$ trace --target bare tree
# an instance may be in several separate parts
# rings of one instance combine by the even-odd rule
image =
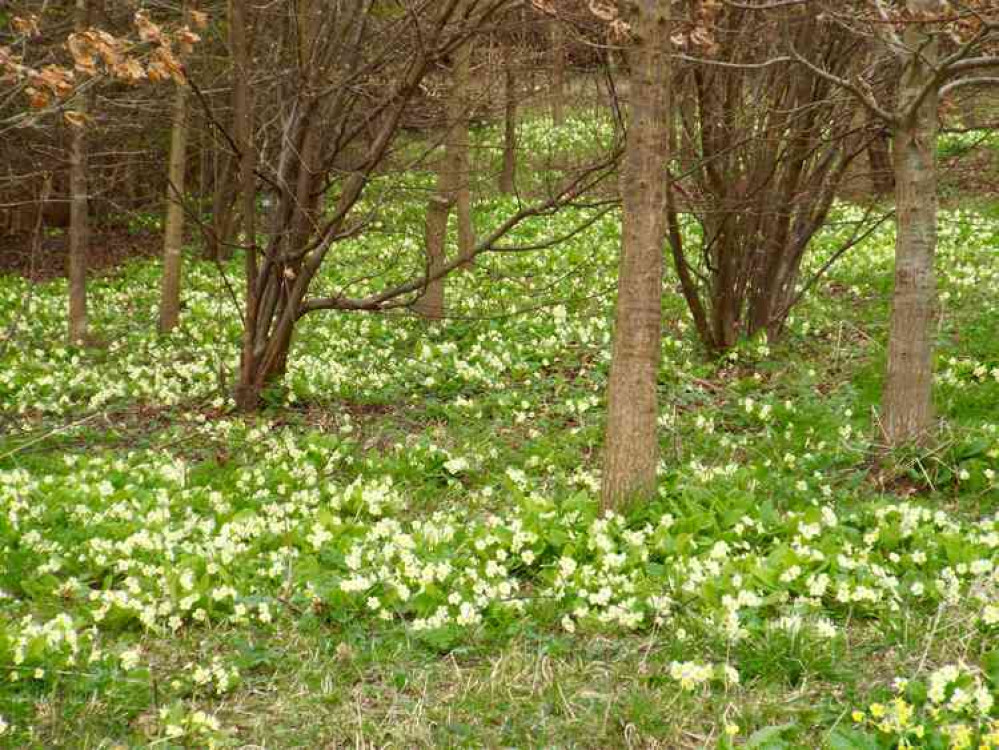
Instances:
[[[613,152],[587,168],[566,175],[547,196],[521,208],[475,242],[472,248],[431,269],[425,261],[412,274],[401,271],[404,255],[382,259],[385,269],[374,276],[383,280],[382,288],[354,297],[348,288],[312,288],[336,243],[363,234],[377,214],[377,206],[360,204],[369,184],[386,165],[394,141],[430,69],[448,59],[512,5],[511,0],[411,0],[390,11],[373,13],[373,0],[330,9],[334,0],[315,0],[314,33],[281,84],[273,118],[281,130],[265,139],[276,146],[273,160],[260,160],[255,169],[241,168],[243,213],[252,217],[256,183],[265,183],[275,200],[262,237],[244,225],[246,280],[243,345],[236,401],[241,409],[256,409],[262,389],[283,377],[296,325],[304,316],[321,310],[382,310],[412,306],[431,282],[468,263],[481,252],[511,251],[499,241],[521,221],[556,210],[560,206],[577,198],[613,171],[617,157]],[[232,139],[243,160],[252,159],[254,148],[243,133]],[[240,45],[233,41],[234,57]]]
[[[678,179],[669,196],[670,244],[681,287],[702,342],[711,352],[724,352],[742,339],[763,332],[776,339],[802,287],[811,283],[800,278],[801,265],[815,233],[823,226],[848,167],[880,130],[856,124],[857,103],[829,81],[773,56],[781,40],[807,52],[809,58],[842,76],[855,75],[870,59],[866,45],[831,21],[796,8],[777,8],[765,14],[735,4],[716,9],[707,29],[717,43],[689,47],[680,57],[676,97],[683,102],[679,112],[678,152],[673,169]],[[681,213],[692,213],[701,231],[689,235],[681,231]]]
[[[934,416],[932,396],[934,332],[937,302],[934,261],[937,242],[937,181],[936,148],[940,128],[938,106],[941,95],[962,86],[988,82],[987,70],[999,67],[999,57],[988,51],[999,39],[999,8],[985,0],[966,0],[948,3],[941,0],[908,0],[900,8],[875,0],[858,0],[843,6],[821,8],[859,36],[869,39],[870,29],[876,29],[877,41],[894,55],[901,71],[894,102],[884,102],[863,79],[841,77],[812,62],[792,49],[791,54],[802,66],[849,92],[892,131],[897,227],[895,273],[886,380],[883,395],[881,426],[887,447],[932,439]]]

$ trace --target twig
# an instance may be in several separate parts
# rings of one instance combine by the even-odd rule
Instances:
[[[94,413],[75,422],[54,429],[46,433],[15,448],[0,456],[0,461],[5,460],[25,450],[29,447],[45,440],[55,435],[69,430],[79,426],[100,416],[100,413]]]

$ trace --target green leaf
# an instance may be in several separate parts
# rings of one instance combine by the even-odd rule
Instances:
[[[927,688],[924,682],[917,680],[911,680],[906,686],[905,692],[907,701],[916,706],[921,706],[925,704],[927,700]]]
[[[826,747],[830,750],[878,750],[878,745],[876,740],[865,733],[852,729],[838,728],[832,732],[828,739]]]
[[[748,749],[759,750],[789,750],[792,746],[784,739],[783,735],[790,730],[794,728],[794,724],[783,724],[763,728],[758,730],[749,736],[743,747]]]
[[[993,650],[985,654],[982,659],[982,668],[988,680],[994,688],[999,688],[999,650]]]

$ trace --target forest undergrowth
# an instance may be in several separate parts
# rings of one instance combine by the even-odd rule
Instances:
[[[599,467],[620,219],[611,211],[552,252],[480,257],[473,269],[448,278],[448,319],[430,324],[406,314],[310,316],[298,329],[285,387],[268,392],[262,415],[235,415],[230,396],[237,364],[239,264],[188,263],[181,327],[167,336],[156,335],[159,263],[138,259],[91,283],[92,328],[104,344],[87,350],[62,344],[66,282],[0,277],[0,704],[0,745],[12,747],[206,747],[471,746],[847,748],[999,748],[999,307],[999,210],[985,203],[942,211],[938,267],[941,296],[935,395],[943,429],[931,449],[883,455],[874,415],[884,366],[893,245],[891,221],[847,254],[796,311],[780,341],[752,340],[718,361],[705,357],[670,275],[660,378],[662,462],[657,500],[617,514],[598,515]],[[395,199],[375,232],[343,245],[344,258],[319,283],[330,290],[356,283],[345,271],[387,252],[421,253],[423,203]],[[843,203],[823,231],[808,264],[814,270],[864,217],[860,209]],[[587,214],[576,209],[526,222],[512,239],[523,244],[568,230]],[[486,227],[513,210],[513,198],[478,200],[475,221]],[[414,173],[412,196],[430,178]]]

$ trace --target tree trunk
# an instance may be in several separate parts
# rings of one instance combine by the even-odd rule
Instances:
[[[429,278],[447,262],[446,245],[447,223],[452,205],[457,210],[458,252],[461,257],[471,256],[476,242],[471,213],[469,119],[469,82],[470,46],[467,42],[456,51],[446,111],[446,126],[445,153],[437,173],[437,190],[428,203],[425,221],[425,246],[427,274]],[[444,277],[428,281],[426,289],[414,303],[413,310],[427,319],[443,319],[445,311],[445,282]]]
[[[663,253],[666,228],[666,172],[668,161],[670,87],[668,0],[640,0],[632,27],[635,35],[631,61],[630,116],[622,184],[623,228],[612,360],[608,392],[608,414],[603,473],[602,508],[614,508],[629,499],[655,492],[659,452],[657,432],[657,383],[661,354],[661,308]]]
[[[86,285],[89,245],[88,159],[85,127],[73,127],[71,134],[70,159],[70,181],[71,203],[69,264],[69,309],[68,330],[70,343],[85,344],[88,336]],[[85,31],[90,24],[88,0],[76,0],[75,27],[77,32]],[[77,111],[86,116],[88,108],[88,93],[83,93],[78,98]]]
[[[938,131],[938,93],[933,90],[911,116],[896,124],[894,138],[894,158],[896,189],[897,235],[895,254],[895,286],[893,295],[886,383],[883,398],[883,432],[889,448],[929,439],[934,418],[932,402],[933,360],[933,327],[936,311],[936,285],[934,259],[937,239],[936,150]],[[929,37],[920,24],[910,24],[904,37],[908,48],[913,51],[906,64],[900,85],[898,112],[904,112],[934,76],[934,65],[938,56],[937,43]]]
[[[428,279],[446,264],[445,244],[448,218],[451,204],[447,194],[439,191],[429,201],[426,214],[425,227],[425,245]],[[424,291],[414,303],[413,308],[416,313],[428,319],[437,320],[443,318],[445,310],[445,282],[443,277],[429,280]],[[441,178],[439,174],[438,182],[440,185]]]
[[[551,102],[552,119],[555,126],[559,126],[564,123],[565,115],[564,103],[565,99],[565,71],[566,61],[565,36],[561,25],[557,20],[551,22],[552,67]]]
[[[470,180],[471,174],[469,124],[471,98],[469,94],[471,51],[471,43],[467,41],[455,53],[452,85],[448,105],[448,137],[446,145],[446,158],[448,162],[448,179],[453,195],[457,217],[458,237],[458,251],[461,257],[469,257],[476,243],[474,228],[472,220],[472,206]]]
[[[167,189],[167,210],[164,243],[164,258],[159,327],[162,334],[170,331],[178,324],[180,303],[180,288],[184,223],[183,198],[185,188],[187,136],[188,132],[186,86],[178,84],[175,91],[171,147],[169,161],[169,183]]]
[[[891,152],[891,143],[888,134],[881,130],[872,140],[867,149],[867,153],[871,176],[872,185],[876,194],[882,196],[892,193],[895,189]]]
[[[198,149],[198,202],[199,208],[203,210],[207,196],[209,195],[209,187],[212,183],[213,179],[213,150],[206,142],[207,130],[202,130],[199,138]]]
[[[221,155],[222,164],[215,177],[212,214],[212,230],[208,244],[205,249],[205,259],[223,261],[232,258],[232,247],[237,226],[235,211],[236,195],[236,173],[238,166],[238,157],[217,151],[217,155]]]
[[[239,159],[239,199],[241,206],[243,232],[245,236],[244,255],[246,302],[239,380],[235,396],[238,409],[251,412],[257,408],[263,383],[256,375],[258,370],[254,352],[254,339],[257,327],[258,302],[257,297],[257,260],[255,214],[255,154],[253,144],[253,114],[250,87],[250,53],[247,35],[248,23],[248,0],[230,0],[230,44],[234,67],[233,102],[234,137]]]
[[[512,39],[503,42],[504,105],[504,138],[503,161],[499,184],[500,191],[506,194],[513,194],[515,190],[516,167],[517,155],[516,129],[517,121],[517,98],[516,81],[514,68],[515,48]]]
[[[130,158],[124,165],[123,169],[122,184],[122,191],[125,197],[125,203],[130,210],[136,209],[140,203],[136,162]]]

